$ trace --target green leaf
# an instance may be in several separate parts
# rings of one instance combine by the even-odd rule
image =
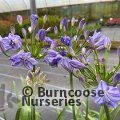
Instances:
[[[103,116],[104,112],[105,114],[104,107],[102,105],[100,109],[99,120],[102,120]]]
[[[112,111],[111,116],[111,120],[116,120],[118,115],[119,113],[120,115],[120,104],[117,108]]]
[[[61,120],[61,118],[63,114],[67,108],[65,106],[63,109],[59,114],[56,120]]]
[[[20,115],[22,107],[21,109],[20,107],[17,111],[15,118],[15,120],[20,120]]]

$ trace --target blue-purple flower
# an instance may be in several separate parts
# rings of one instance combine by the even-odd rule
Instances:
[[[63,18],[60,22],[60,29],[64,29],[62,30],[66,31],[68,23],[68,22],[67,18]]]
[[[3,48],[4,48],[5,51],[10,50],[16,50],[22,46],[22,40],[20,36],[12,34],[9,34],[8,37],[5,37],[1,39],[1,43]]]
[[[98,94],[98,91],[102,90],[104,92],[104,96],[101,96],[97,95],[96,99],[95,97],[95,102],[99,104],[100,105],[105,105],[103,104],[110,106],[108,107],[116,108],[118,105],[119,100],[120,102],[120,92],[118,88],[117,87],[109,86],[107,85],[105,81],[101,80],[99,83],[98,88],[96,90]]]
[[[76,69],[82,69],[87,67],[84,65],[84,64],[77,60],[72,60],[69,62],[72,67]]]
[[[37,34],[37,35],[39,39],[39,40],[44,41],[46,36],[46,30],[44,29],[40,29]]]
[[[32,31],[35,30],[36,27],[38,23],[38,15],[34,14],[33,14],[30,16],[31,26]]]
[[[59,53],[60,55],[65,56],[67,55],[67,52],[64,50],[60,50]]]
[[[120,83],[120,73],[116,73],[113,78],[113,82],[114,86],[115,86]]]
[[[15,55],[11,56],[10,59],[12,66],[24,66],[28,69],[32,70],[34,68],[32,67],[38,64],[38,63],[35,59],[31,57],[31,53],[29,52],[27,52],[27,53],[22,50],[20,52]]]
[[[85,19],[84,18],[79,22],[78,31],[81,29],[84,29],[86,22],[85,24]]]
[[[100,50],[104,48],[110,49],[111,45],[111,40],[106,36],[102,36],[99,41],[95,43],[95,47],[96,46],[98,50]]]
[[[48,63],[49,65],[53,67],[57,67],[59,63],[62,58],[63,57],[59,54],[57,54],[59,53],[53,50],[49,50],[48,53],[44,59],[44,62]]]
[[[91,47],[95,49],[96,48],[98,50],[100,50],[104,48],[110,49],[111,45],[111,41],[108,37],[104,35],[100,32],[96,32],[96,30],[91,38],[91,36],[89,36],[88,41],[90,43]]]
[[[46,42],[51,44],[53,41],[54,40],[49,37],[45,36],[44,41],[45,42]]]
[[[72,46],[72,42],[70,37],[68,36],[63,36],[65,37],[61,37],[61,41],[64,45],[71,46]]]
[[[74,68],[72,67],[70,63],[71,59],[67,58],[63,58],[60,63],[63,68],[69,72],[73,72]]]

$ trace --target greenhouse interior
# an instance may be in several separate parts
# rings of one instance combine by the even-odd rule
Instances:
[[[0,0],[0,120],[120,120],[120,0]]]

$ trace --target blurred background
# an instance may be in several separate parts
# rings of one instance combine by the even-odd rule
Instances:
[[[10,26],[14,26],[18,29],[16,29],[16,33],[20,34],[20,30],[18,25],[16,21],[16,14],[17,16],[19,14],[23,16],[24,20],[24,25],[22,25],[26,28],[27,25],[29,25],[29,17],[31,13],[37,13],[39,17],[39,27],[41,27],[43,22],[42,19],[45,14],[49,15],[49,19],[45,27],[47,28],[51,26],[54,26],[55,24],[59,26],[59,22],[62,17],[66,17],[69,19],[73,17],[77,18],[75,19],[80,19],[85,18],[88,23],[93,23],[98,22],[103,26],[117,26],[117,28],[120,24],[120,0],[18,0],[0,0],[0,33],[3,37],[4,36],[9,33],[9,30]],[[91,27],[96,29],[100,29],[102,27],[95,24],[92,24]]]

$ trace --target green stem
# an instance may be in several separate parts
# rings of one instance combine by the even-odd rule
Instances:
[[[107,105],[104,105],[104,107],[106,115],[107,120],[111,120],[110,117],[109,109],[108,109]]]
[[[73,90],[73,75],[70,71],[70,89]],[[73,120],[77,120],[75,112],[75,106],[72,106],[73,118]],[[74,99],[74,98],[73,97],[73,99]]]
[[[86,119],[84,120],[88,120],[88,99],[87,97],[86,104]]]
[[[35,114],[35,106],[31,106],[31,119],[34,120],[36,119]],[[35,72],[35,66],[34,64],[32,72]],[[32,96],[33,99],[35,99],[35,96]],[[34,90],[35,90],[34,86],[33,89]]]

